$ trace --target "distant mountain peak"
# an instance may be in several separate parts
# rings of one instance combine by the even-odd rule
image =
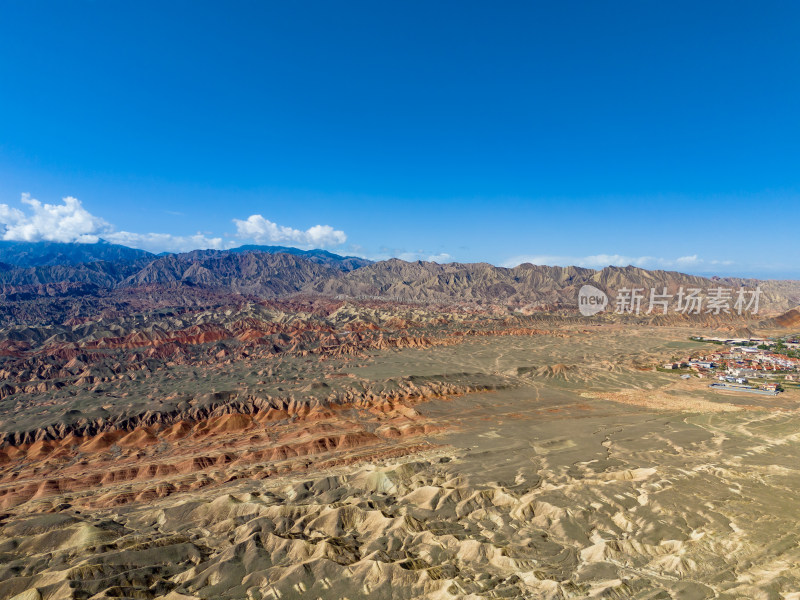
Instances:
[[[35,267],[65,265],[76,265],[99,261],[118,262],[133,262],[151,259],[155,257],[152,253],[142,250],[111,243],[102,239],[95,243],[82,243],[74,242],[70,243],[47,241],[31,242],[21,241],[0,241],[0,261],[17,267]]]

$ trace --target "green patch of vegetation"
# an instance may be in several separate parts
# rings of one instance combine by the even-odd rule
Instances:
[[[691,336],[689,339],[695,342],[699,342],[712,344],[719,345],[725,345],[723,341],[706,339],[700,336]]]

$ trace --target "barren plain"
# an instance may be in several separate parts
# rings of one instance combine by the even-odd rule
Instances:
[[[800,393],[794,388],[775,398],[714,393],[706,381],[654,370],[661,361],[707,350],[709,345],[688,340],[703,327],[636,325],[558,317],[512,317],[359,302],[264,303],[96,321],[35,334],[23,328],[6,331],[3,343],[6,390],[0,408],[3,442],[0,457],[0,599],[95,598],[236,599],[343,598],[800,598],[800,506],[794,494],[800,484]]]

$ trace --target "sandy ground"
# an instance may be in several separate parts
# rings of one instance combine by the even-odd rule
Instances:
[[[262,478],[256,469],[231,482],[221,478],[193,489],[150,499],[91,506],[92,500],[109,490],[102,485],[76,493],[44,493],[7,508],[0,524],[0,598],[330,598],[483,598],[790,599],[800,590],[800,504],[795,495],[800,486],[800,399],[794,391],[776,399],[714,393],[703,380],[680,381],[676,375],[644,370],[644,365],[696,347],[685,330],[643,329],[631,331],[568,331],[566,337],[545,336],[485,338],[454,346],[375,353],[360,365],[342,365],[342,375],[375,381],[474,373],[504,381],[498,390],[445,396],[392,408],[396,423],[427,425],[394,442],[385,435],[378,442],[261,461],[265,468],[303,460],[303,469],[272,470]],[[390,423],[354,411],[345,421],[325,415],[316,421],[340,431],[381,432]],[[270,438],[306,442],[314,432],[292,433],[291,423],[278,420],[249,425]],[[135,491],[142,481],[120,482]],[[390,454],[402,444],[408,451]]]

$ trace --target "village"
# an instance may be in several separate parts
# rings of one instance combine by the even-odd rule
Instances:
[[[772,339],[752,338],[743,339],[713,338],[694,336],[692,340],[712,343],[726,348],[704,353],[696,353],[683,359],[664,364],[659,370],[680,372],[683,379],[695,377],[713,380],[709,387],[717,390],[734,391],[764,395],[776,395],[789,387],[800,388],[800,336],[790,336]]]

